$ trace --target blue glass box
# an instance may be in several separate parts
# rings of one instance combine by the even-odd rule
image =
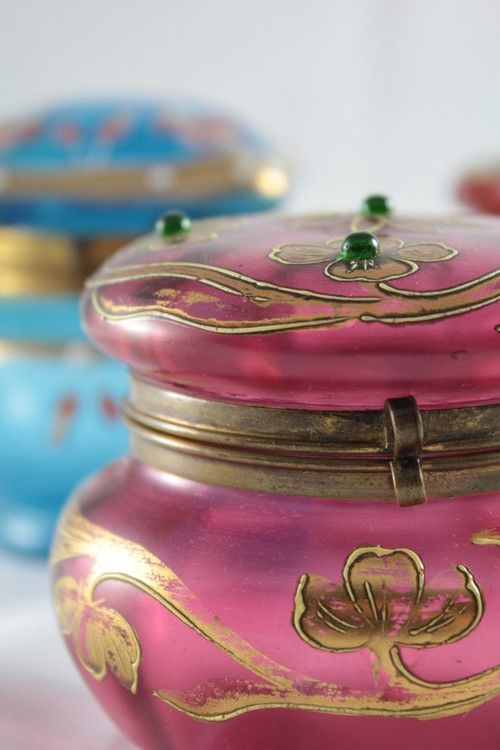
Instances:
[[[276,205],[288,191],[288,177],[277,156],[264,139],[249,127],[221,112],[200,104],[173,101],[162,104],[154,102],[95,102],[54,107],[33,117],[15,121],[0,128],[0,223],[24,225],[81,236],[95,236],[107,234],[137,234],[148,231],[161,211],[181,207],[194,217],[265,210]]]

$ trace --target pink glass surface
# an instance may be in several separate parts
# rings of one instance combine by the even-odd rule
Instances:
[[[370,220],[334,215],[318,217],[264,217],[196,222],[187,241],[178,243],[150,235],[129,246],[105,264],[91,281],[82,305],[88,333],[101,348],[151,379],[172,388],[215,398],[275,405],[334,409],[381,408],[387,398],[414,395],[421,408],[459,406],[500,399],[500,274],[499,269],[500,220],[467,216],[460,219],[395,217],[374,232],[381,242],[378,272],[347,274],[339,258],[340,242],[354,227],[371,228]]]
[[[401,509],[395,503],[335,500],[335,486],[329,499],[267,494],[210,486],[177,477],[175,463],[164,473],[132,458],[118,462],[78,490],[63,519],[54,545],[55,599],[62,630],[84,677],[112,718],[135,743],[149,750],[348,750],[364,747],[442,750],[444,743],[457,750],[498,750],[500,743],[500,508],[498,494],[428,500],[426,504]],[[318,409],[381,409],[386,399],[414,395],[421,410],[500,401],[500,321],[499,220],[468,217],[460,219],[391,217],[375,220],[333,215],[309,217],[265,217],[196,221],[186,242],[151,235],[123,249],[91,279],[82,303],[88,332],[99,346],[140,373],[141,378],[170,389],[217,400]],[[339,255],[343,236],[360,229],[375,231],[381,250],[375,267],[349,269]]]
[[[178,478],[129,459],[116,464],[82,488],[74,498],[69,512],[81,511],[86,521],[141,546],[161,561],[178,578],[170,593],[175,601],[187,587],[191,614],[230,632],[225,644],[232,649],[237,638],[275,665],[280,675],[290,677],[307,698],[310,679],[342,685],[344,692],[379,693],[382,699],[403,700],[383,669],[377,674],[372,650],[363,646],[349,653],[334,653],[310,646],[292,626],[295,590],[303,574],[321,576],[341,588],[343,567],[355,548],[367,546],[410,550],[421,558],[424,569],[424,590],[457,585],[457,566],[467,566],[480,590],[485,609],[478,624],[458,641],[425,648],[400,646],[400,654],[410,672],[426,682],[455,683],[489,669],[499,670],[500,547],[472,545],[471,535],[500,526],[500,507],[497,495],[430,500],[426,505],[402,509],[390,503],[270,496],[206,486]],[[95,588],[94,601],[120,614],[136,631],[142,650],[136,695],[124,687],[110,670],[101,682],[83,669],[71,635],[66,639],[90,687],[122,730],[142,748],[178,750],[347,750],[368,746],[374,750],[403,746],[408,750],[441,750],[444,744],[457,750],[498,750],[500,739],[500,696],[490,696],[480,705],[446,718],[428,719],[336,715],[298,708],[260,708],[223,721],[211,722],[193,718],[163,702],[154,692],[191,695],[192,705],[208,697],[244,688],[251,694],[262,679],[219,645],[201,634],[134,581],[134,567],[126,547],[98,543],[93,553],[71,556],[55,565],[55,577],[70,576],[83,585],[89,573],[108,573]],[[406,608],[390,631],[401,629],[411,613]],[[78,544],[87,537],[82,523]],[[151,568],[150,580],[154,586],[158,576]],[[137,567],[136,580],[144,578]],[[403,589],[397,584],[395,598]]]

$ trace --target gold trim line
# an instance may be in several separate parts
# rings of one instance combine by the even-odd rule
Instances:
[[[4,194],[11,196],[23,196],[35,194],[63,194],[67,196],[101,200],[115,198],[123,199],[170,196],[190,198],[215,195],[233,190],[251,190],[266,197],[277,198],[285,194],[289,187],[287,174],[281,166],[276,166],[261,156],[236,153],[224,154],[200,161],[184,164],[177,164],[170,162],[158,162],[144,165],[110,169],[79,169],[59,171],[34,172],[13,170],[6,172]]]

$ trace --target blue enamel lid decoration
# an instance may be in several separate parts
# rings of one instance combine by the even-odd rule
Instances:
[[[149,102],[103,102],[72,104],[52,108],[31,117],[0,126],[0,222],[84,236],[146,232],[161,212],[179,206],[195,217],[219,213],[251,212],[271,208],[287,193],[288,181],[286,173],[267,143],[249,127],[214,109],[198,104],[174,101],[164,104]]]

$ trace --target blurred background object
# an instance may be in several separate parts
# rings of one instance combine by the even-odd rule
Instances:
[[[284,197],[288,189],[288,177],[277,157],[261,136],[245,125],[213,107],[177,98],[163,101],[98,99],[54,106],[0,126],[0,165],[2,181],[0,195],[0,222],[69,233],[75,237],[133,235],[149,231],[162,210],[181,207],[194,216],[249,212],[269,209]]]
[[[78,305],[80,286],[104,251],[99,242],[84,247],[69,236],[44,233],[24,228],[0,225],[0,420],[3,436],[0,442],[0,543],[22,552],[43,554],[47,551],[61,506],[74,485],[95,469],[126,451],[128,443],[120,416],[120,403],[126,388],[125,370],[97,353],[86,341],[79,323]]]
[[[59,510],[76,483],[126,450],[127,442],[120,420],[120,402],[126,386],[123,368],[97,355],[84,340],[78,321],[78,294],[86,277],[119,246],[134,235],[152,230],[159,214],[180,204],[194,216],[271,209],[287,192],[289,178],[261,136],[221,112],[193,102],[112,101],[104,100],[55,106],[0,125],[0,169],[3,175],[0,196],[0,419],[10,438],[0,445],[0,542],[22,551],[42,553],[47,550]]]
[[[457,193],[460,200],[467,206],[478,211],[487,213],[500,215],[500,167],[497,163],[483,169],[479,169],[466,173],[458,184]]]

